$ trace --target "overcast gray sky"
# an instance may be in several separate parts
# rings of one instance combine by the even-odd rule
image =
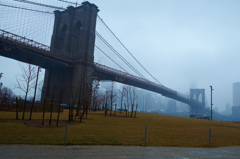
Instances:
[[[206,96],[210,104],[210,85],[213,85],[213,100],[214,106],[218,106],[220,110],[224,110],[227,101],[232,105],[232,83],[240,81],[240,76],[239,72],[240,64],[239,60],[240,58],[240,1],[238,0],[150,0],[146,1],[140,0],[90,0],[90,2],[96,4],[100,10],[99,15],[134,56],[164,85],[182,93],[188,92],[190,88],[195,88],[206,89]],[[0,72],[4,73],[1,81],[6,86],[12,86],[15,82],[15,76],[18,66],[18,62],[13,62],[0,56]]]

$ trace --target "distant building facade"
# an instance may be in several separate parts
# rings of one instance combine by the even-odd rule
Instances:
[[[235,117],[240,118],[240,106],[233,106],[232,109],[232,116]]]
[[[233,83],[233,106],[239,106],[240,104],[240,82],[235,82],[237,83]]]
[[[232,116],[236,117],[240,117],[240,82],[235,82],[237,83],[233,83],[233,101],[232,112]]]

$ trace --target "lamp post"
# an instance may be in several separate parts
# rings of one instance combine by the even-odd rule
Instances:
[[[213,106],[212,101],[212,90],[213,92],[212,86],[210,86],[211,92],[211,121],[212,119],[212,104]]]

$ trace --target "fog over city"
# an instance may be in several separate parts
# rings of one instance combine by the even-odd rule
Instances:
[[[232,84],[240,80],[239,67],[240,49],[239,45],[240,37],[240,1],[236,0],[232,0],[228,1],[224,0],[152,0],[145,1],[141,0],[117,0],[113,1],[105,0],[89,0],[89,2],[97,5],[100,11],[99,15],[113,32],[146,69],[159,81],[165,86],[184,94],[189,93],[189,89],[194,88],[205,89],[208,105],[210,102],[210,85],[213,85],[213,99],[214,107],[218,107],[218,110],[224,111],[227,101],[232,106]],[[15,76],[20,71],[18,62],[4,57],[0,57],[0,70],[3,74],[1,81],[5,87],[10,87],[17,95],[21,92],[14,88],[16,81]],[[58,5],[55,0],[51,0],[47,3],[54,5]],[[99,55],[95,55],[95,61],[99,61]],[[43,80],[44,73],[42,73],[41,80]],[[68,7],[67,3],[62,7]],[[68,1],[77,2],[72,0]]]

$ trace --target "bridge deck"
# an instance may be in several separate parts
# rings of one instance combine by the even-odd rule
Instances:
[[[198,102],[194,100],[190,100],[187,96],[185,96],[180,93],[176,91],[166,87],[144,79],[115,69],[96,63],[95,64],[95,70],[94,75],[98,77],[102,80],[110,80],[125,84],[131,85],[136,87],[140,88],[154,92],[162,94],[162,95],[179,101],[190,105],[200,106],[202,105]]]

